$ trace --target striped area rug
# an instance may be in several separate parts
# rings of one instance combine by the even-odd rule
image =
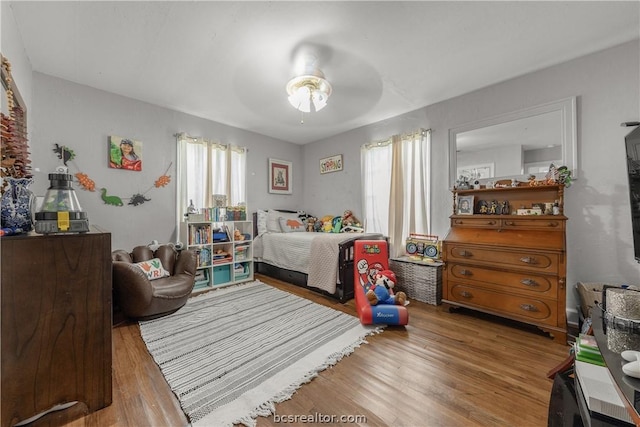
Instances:
[[[258,281],[220,289],[191,298],[184,307],[174,314],[155,320],[140,322],[142,336],[150,352],[179,401],[193,426],[230,426],[234,424],[255,425],[257,416],[268,416],[274,412],[274,404],[289,399],[300,386],[314,378],[319,372],[335,364],[365,341],[365,336],[382,331],[378,328],[361,325],[357,318],[277,289]]]

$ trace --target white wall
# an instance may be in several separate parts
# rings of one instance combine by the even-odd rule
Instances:
[[[32,188],[37,195],[43,195],[49,185],[48,176],[61,162],[52,151],[55,143],[68,146],[76,153],[76,159],[69,163],[70,173],[85,172],[96,184],[96,192],[89,192],[74,184],[82,209],[87,212],[91,224],[98,225],[112,233],[112,248],[132,249],[135,245],[146,244],[155,239],[161,242],[176,241],[175,219],[176,181],[176,141],[174,134],[182,132],[249,148],[247,202],[250,212],[258,208],[283,207],[297,209],[301,207],[303,180],[302,170],[295,167],[301,163],[302,155],[300,146],[177,112],[39,73],[34,73],[33,107],[29,129],[32,151],[31,156],[34,167],[38,168]],[[111,169],[107,165],[108,135],[132,138],[143,142],[143,170],[139,172]],[[268,169],[266,160],[270,157],[293,161],[293,195],[272,195],[267,192]],[[107,189],[107,194],[127,198],[136,193],[143,193],[152,200],[137,206],[126,205],[119,207],[104,204],[98,190],[103,187]],[[153,183],[169,166],[170,185],[156,189]]]
[[[352,209],[356,215],[361,212],[359,150],[362,144],[421,127],[432,129],[432,197],[433,209],[432,232],[444,237],[449,228],[452,200],[449,183],[448,130],[471,122],[573,96],[578,96],[577,105],[580,177],[565,193],[565,214],[569,217],[567,237],[568,252],[567,275],[568,310],[570,320],[577,321],[575,310],[578,298],[574,288],[578,281],[640,284],[640,266],[634,261],[628,188],[623,137],[632,129],[620,127],[620,122],[640,120],[640,101],[639,42],[635,41],[529,74],[368,126],[357,129],[304,147],[305,180],[304,205],[311,213],[339,212],[343,209]],[[318,159],[334,154],[344,154],[344,171],[320,176],[317,166]]]

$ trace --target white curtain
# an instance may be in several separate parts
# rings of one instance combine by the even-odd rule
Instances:
[[[390,255],[393,257],[403,255],[405,241],[410,233],[429,234],[430,226],[430,130],[420,130],[415,132],[394,136],[387,140],[364,145],[361,150],[364,222],[366,231],[382,233],[390,238]]]
[[[363,222],[365,231],[380,233],[388,237],[389,233],[389,206],[391,186],[391,174],[392,140],[387,140],[365,145],[361,147],[361,165],[363,196]]]
[[[213,206],[213,195],[227,195],[227,206],[235,206],[246,203],[246,166],[247,148],[230,145],[226,145],[200,138],[191,137],[185,134],[177,134],[178,154],[177,185],[178,191],[177,204],[178,222],[180,222],[191,202],[197,209],[211,207]]]

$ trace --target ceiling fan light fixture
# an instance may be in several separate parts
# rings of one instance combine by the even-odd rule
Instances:
[[[331,93],[332,89],[330,84],[323,76],[311,75],[303,75],[291,79],[287,84],[286,89],[289,96],[288,99],[292,106],[302,112],[315,112],[319,111],[327,105],[327,101]]]

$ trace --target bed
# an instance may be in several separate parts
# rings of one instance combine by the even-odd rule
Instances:
[[[345,302],[354,297],[354,269],[353,265],[354,253],[354,242],[361,239],[372,240],[386,240],[382,234],[374,233],[327,233],[300,231],[292,232],[278,232],[274,230],[259,230],[258,212],[253,213],[254,235],[253,251],[255,272],[300,286]],[[288,210],[277,210],[280,214],[291,217],[297,213]]]

